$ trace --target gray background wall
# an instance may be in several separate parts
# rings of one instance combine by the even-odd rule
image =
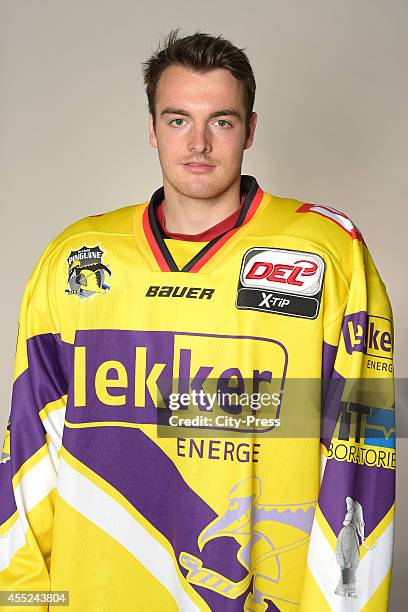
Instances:
[[[149,146],[147,106],[141,75],[141,63],[154,50],[161,34],[178,25],[186,35],[198,29],[216,35],[221,34],[248,52],[258,81],[255,109],[259,116],[254,146],[245,154],[243,172],[254,174],[264,189],[277,195],[330,205],[347,213],[362,230],[393,303],[396,331],[396,376],[407,377],[408,359],[405,270],[408,184],[407,161],[408,123],[407,35],[408,3],[402,0],[270,0],[239,3],[235,0],[192,2],[160,0],[143,6],[134,0],[0,0],[0,188],[2,277],[1,316],[1,350],[0,426],[3,431],[9,409],[18,312],[25,283],[44,246],[67,225],[80,217],[147,200],[162,181],[156,150]],[[405,578],[408,558],[406,468],[408,461],[407,441],[399,439],[398,512],[395,566],[390,611],[405,609]]]

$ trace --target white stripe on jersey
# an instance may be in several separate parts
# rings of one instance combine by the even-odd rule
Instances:
[[[1,537],[0,558],[0,570],[5,569],[10,563],[14,554],[23,546],[26,544],[26,533],[29,527],[26,515],[31,509],[49,495],[49,494],[56,485],[56,474],[53,463],[49,454],[47,454],[22,477],[14,492],[18,515],[17,519],[7,532]]]
[[[174,597],[180,610],[187,612],[199,611],[199,609],[183,588],[176,570],[175,561],[167,550],[139,523],[117,502],[92,482],[74,469],[61,457],[59,475],[58,492],[65,501],[96,525],[102,529],[128,550]]]

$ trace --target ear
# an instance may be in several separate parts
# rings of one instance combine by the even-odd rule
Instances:
[[[253,142],[257,121],[257,114],[256,112],[252,112],[250,120],[246,139],[244,149],[245,150],[251,147]]]
[[[154,129],[153,122],[153,117],[152,113],[149,113],[149,141],[152,147],[157,148],[158,148],[157,137]]]

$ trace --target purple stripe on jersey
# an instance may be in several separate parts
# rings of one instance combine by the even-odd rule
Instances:
[[[331,439],[334,431],[338,416],[342,391],[343,391],[344,381],[337,373],[334,369],[334,365],[338,347],[325,342],[323,342],[322,353],[322,388],[321,411],[321,442],[328,448]]]
[[[333,436],[342,406],[341,401],[346,380],[334,369],[331,376],[322,380],[321,424],[321,443],[328,449]]]
[[[13,385],[10,414],[10,446],[11,462],[13,475],[20,469],[21,465],[45,444],[45,430],[37,413],[48,403],[58,399],[67,392],[65,377],[63,370],[62,352],[59,337],[51,334],[34,336],[27,341],[28,367],[15,381]]]
[[[337,352],[338,347],[325,342],[323,342],[322,357],[322,375],[323,379],[327,379],[331,377],[334,366],[335,359]]]
[[[16,510],[16,506],[12,484],[12,479],[11,462],[10,460],[5,463],[0,463],[0,498],[1,502],[0,507],[0,526],[13,515]]]
[[[327,520],[337,536],[343,525],[346,509],[345,499],[348,496],[362,505],[366,526],[364,535],[368,536],[390,509],[394,501],[395,495],[395,473],[393,469],[344,461],[328,459],[319,497],[319,505]],[[329,449],[338,420],[340,412],[346,405],[341,400],[346,379],[333,369],[332,376],[322,381],[323,389],[321,442]],[[360,445],[356,442],[356,449]]]
[[[13,386],[10,415],[10,451],[13,476],[15,475],[26,460],[28,459],[46,443],[44,427],[38,415],[38,405],[34,398],[34,393],[35,381],[32,380],[30,369],[26,369],[16,380]]]
[[[327,462],[319,498],[319,505],[326,519],[337,536],[342,527],[346,512],[346,496],[350,497],[361,504],[363,510],[365,525],[365,536],[369,535],[387,513],[393,504],[395,496],[395,470],[330,459]]]
[[[68,451],[114,487],[157,529],[166,537],[173,547],[177,561],[181,552],[193,554],[202,561],[204,567],[214,570],[236,582],[244,578],[246,574],[245,568],[238,562],[237,557],[239,546],[233,538],[220,537],[208,542],[200,553],[197,541],[200,533],[217,516],[210,506],[188,486],[171,460],[154,442],[137,428],[101,427],[75,429],[65,428],[63,444]],[[233,601],[203,587],[194,587],[208,604],[211,610],[227,612],[241,612],[248,591]],[[214,482],[213,486],[218,487],[220,483]],[[269,610],[276,609],[271,603]],[[186,575],[186,570],[181,567],[181,571]]]
[[[30,383],[32,387],[32,397],[34,401],[34,405],[39,412],[46,404],[59,398],[63,395],[67,393],[67,380],[61,341],[60,336],[56,334],[41,334],[28,339],[27,344],[29,375],[30,373]]]

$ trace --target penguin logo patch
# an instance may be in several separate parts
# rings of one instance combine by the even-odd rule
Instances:
[[[104,253],[99,246],[91,247],[84,246],[77,250],[71,252],[67,260],[68,269],[67,288],[65,292],[70,295],[75,295],[81,299],[90,297],[96,294],[105,294],[110,290],[110,286],[106,282],[112,274],[111,270],[102,260]]]

